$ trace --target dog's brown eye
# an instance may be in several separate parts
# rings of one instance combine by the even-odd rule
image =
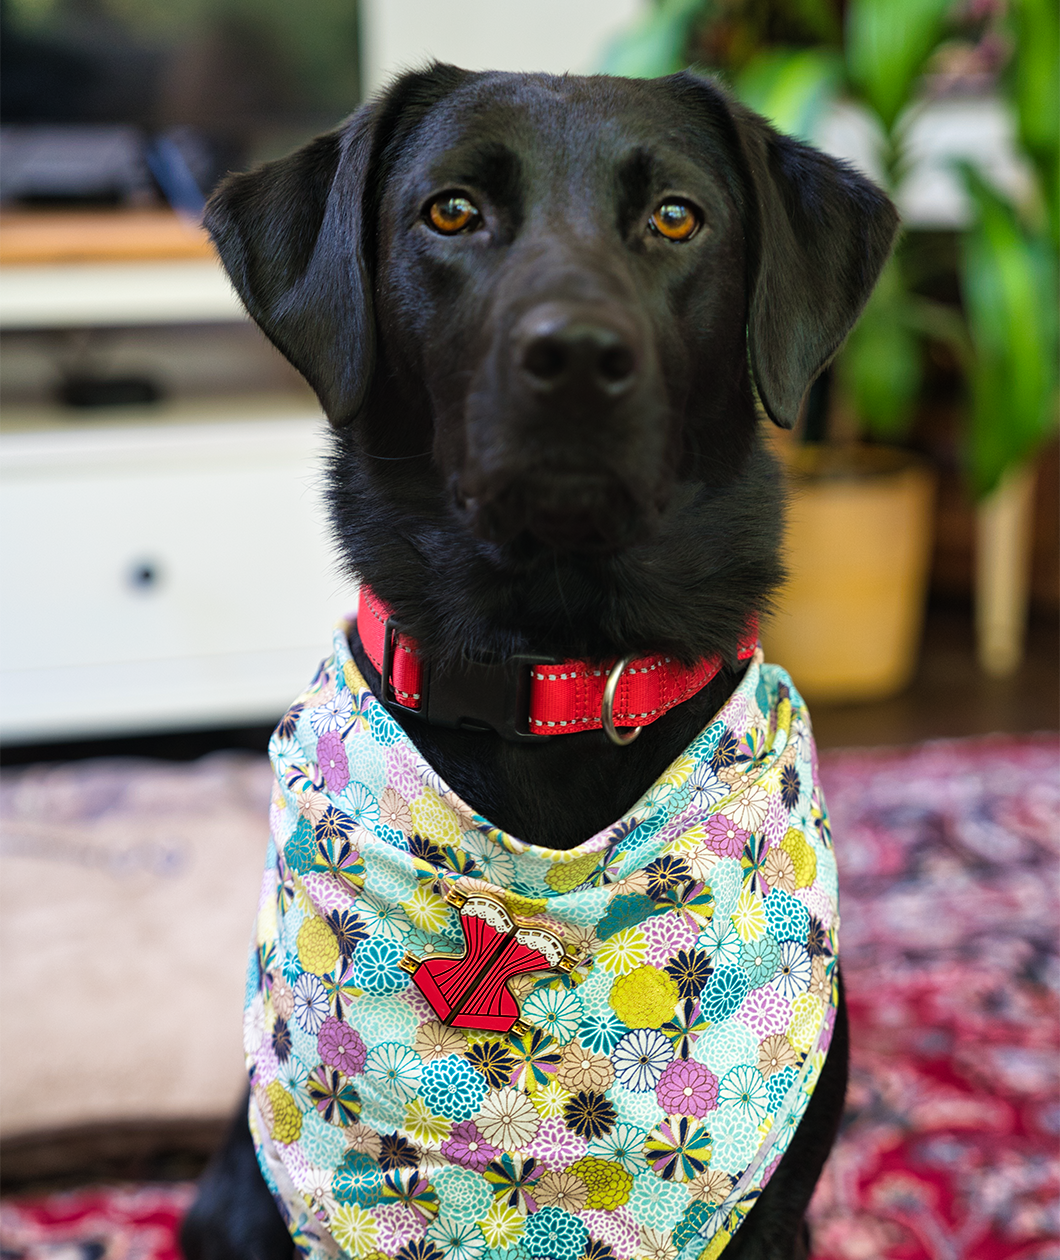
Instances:
[[[679,201],[668,201],[659,206],[650,218],[650,226],[655,232],[672,241],[685,241],[691,238],[699,228],[700,220],[693,208],[686,203]]]
[[[466,197],[455,195],[447,195],[437,199],[429,206],[427,215],[430,225],[440,233],[450,235],[464,231],[476,224],[480,216],[475,206]]]

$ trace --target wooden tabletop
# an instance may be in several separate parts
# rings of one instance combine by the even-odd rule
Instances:
[[[162,209],[132,210],[12,211],[0,214],[0,265],[31,265],[84,262],[127,262],[189,259],[200,260],[214,257],[213,247],[201,226],[179,217],[171,211]]]

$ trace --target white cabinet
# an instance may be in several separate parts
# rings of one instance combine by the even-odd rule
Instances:
[[[26,426],[0,436],[0,734],[5,742],[269,721],[280,714],[306,682],[329,647],[331,626],[354,603],[354,585],[338,571],[320,497],[327,422],[303,402],[263,399],[169,408],[137,424],[127,411],[122,422]]]

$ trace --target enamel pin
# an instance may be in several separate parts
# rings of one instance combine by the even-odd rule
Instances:
[[[435,956],[422,960],[407,952],[401,963],[440,1020],[449,1026],[505,1033],[519,1029],[519,1009],[507,981],[518,975],[535,971],[558,970],[569,975],[577,960],[566,952],[561,938],[545,929],[515,920],[500,900],[477,891],[469,896],[447,885],[445,898],[458,909],[466,948],[460,956]]]

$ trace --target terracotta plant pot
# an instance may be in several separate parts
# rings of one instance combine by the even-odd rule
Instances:
[[[889,447],[789,445],[781,454],[789,470],[792,491],[786,549],[790,577],[779,598],[777,614],[764,625],[763,638],[767,659],[784,665],[808,700],[845,701],[878,699],[897,693],[909,683],[915,669],[923,619],[932,536],[932,512],[935,484],[934,473],[910,453]]]

